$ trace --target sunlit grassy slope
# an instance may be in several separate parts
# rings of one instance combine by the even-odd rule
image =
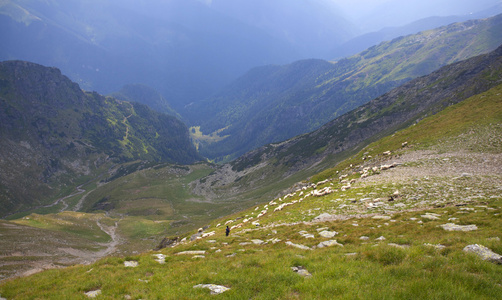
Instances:
[[[78,266],[48,271],[28,277],[5,282],[0,285],[0,295],[9,299],[86,299],[85,292],[101,290],[100,299],[204,299],[212,297],[208,290],[192,288],[198,284],[219,284],[231,289],[216,297],[227,299],[496,299],[502,294],[500,266],[463,251],[468,244],[481,244],[500,254],[502,250],[501,234],[502,230],[502,176],[500,172],[502,149],[502,85],[489,91],[467,100],[404,130],[371,144],[360,152],[337,166],[314,177],[312,182],[326,181],[315,186],[305,183],[305,188],[292,194],[209,223],[209,228],[203,232],[211,236],[181,243],[175,247],[128,257],[110,257],[88,266]],[[449,223],[477,226],[475,231],[447,231],[438,226]],[[314,190],[320,191],[328,186],[333,192],[323,196],[306,196]],[[304,278],[290,268],[301,266],[312,275]],[[340,245],[320,248],[318,243],[335,239]],[[338,232],[333,238],[323,238],[320,231]],[[164,264],[157,263],[153,254],[165,254]],[[124,261],[138,261],[137,268],[124,267]],[[233,228],[229,237],[225,237],[224,226],[227,222]],[[206,252],[181,255],[176,254],[188,250]],[[298,249],[293,244],[305,246],[310,249]],[[395,166],[387,169],[379,167],[386,164]],[[324,213],[324,221],[316,218]],[[276,211],[282,204],[290,204]]]

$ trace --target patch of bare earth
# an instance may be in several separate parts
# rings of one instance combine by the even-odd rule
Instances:
[[[30,227],[16,224],[0,220],[0,281],[15,277],[28,276],[49,269],[60,268],[77,264],[89,264],[101,258],[115,253],[120,242],[120,237],[116,234],[117,223],[113,226],[108,226],[101,224],[98,219],[97,225],[106,233],[110,236],[111,240],[106,243],[98,243],[67,233]]]

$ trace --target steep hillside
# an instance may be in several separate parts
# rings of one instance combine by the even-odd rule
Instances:
[[[202,154],[212,159],[223,160],[235,158],[250,150],[268,143],[281,141],[317,129],[325,123],[416,77],[428,74],[442,66],[493,50],[502,43],[502,15],[490,19],[458,23],[432,30],[382,43],[356,55],[333,63],[316,60],[303,61],[284,66],[271,66],[259,68],[251,71],[211,99],[189,107],[185,115],[192,115],[191,124],[200,127],[200,131],[207,136],[216,131],[222,139],[202,139],[199,148]]]
[[[94,264],[47,271],[27,277],[0,283],[0,296],[8,298],[85,298],[94,295],[111,299],[123,298],[202,299],[213,297],[228,299],[379,299],[383,297],[391,299],[451,299],[497,299],[502,291],[500,269],[502,261],[501,220],[502,203],[501,190],[502,145],[500,139],[502,132],[502,84],[471,97],[415,124],[371,144],[330,171],[291,189],[291,194],[268,198],[268,203],[213,221],[202,229],[172,240],[171,247],[142,254],[106,258]],[[14,225],[29,224],[32,220],[21,220]],[[231,228],[229,236],[225,236],[225,224]],[[382,148],[391,153],[383,155]]]
[[[188,131],[185,125],[175,118],[152,111],[144,105],[117,100],[94,93],[87,93],[81,90],[78,85],[72,82],[57,69],[20,61],[0,62],[0,164],[2,171],[0,175],[0,197],[2,206],[1,215],[21,209],[46,204],[49,199],[68,192],[66,188],[72,188],[102,168],[108,168],[110,164],[140,159],[178,163],[192,163],[200,158],[189,140]]]
[[[498,47],[495,51],[444,67],[429,75],[411,81],[328,123],[316,131],[276,144],[271,144],[245,154],[232,162],[221,167],[212,174],[195,185],[197,193],[211,196],[215,190],[230,191],[244,189],[267,191],[267,187],[279,185],[296,179],[300,176],[306,177],[339,162],[368,144],[368,143],[412,124],[451,105],[462,101],[473,95],[486,91],[502,82],[502,47]],[[227,192],[225,197],[233,197],[235,192]]]

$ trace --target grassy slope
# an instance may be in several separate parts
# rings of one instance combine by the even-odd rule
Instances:
[[[500,240],[502,200],[500,194],[502,177],[495,171],[500,164],[502,127],[502,85],[483,94],[471,98],[394,135],[375,142],[334,169],[320,174],[315,179],[331,178],[330,182],[316,188],[331,187],[338,190],[329,196],[311,197],[273,213],[274,205],[258,222],[262,225],[257,227],[249,222],[233,230],[230,237],[224,237],[223,226],[215,229],[216,224],[235,219],[231,225],[241,222],[243,218],[257,215],[264,205],[211,222],[209,231],[216,230],[214,236],[162,250],[167,257],[163,266],[154,261],[151,253],[125,258],[113,257],[104,259],[91,266],[79,266],[49,271],[0,284],[0,294],[9,299],[45,298],[50,299],[66,298],[85,299],[84,292],[102,289],[101,299],[117,299],[129,295],[134,299],[203,299],[210,296],[207,290],[193,288],[195,284],[206,283],[220,284],[232,288],[218,297],[233,299],[307,299],[311,298],[376,299],[430,298],[441,299],[495,299],[502,293],[500,266],[482,260],[461,250],[468,244],[482,244],[502,254],[502,244]],[[324,240],[316,231],[323,227],[338,232],[337,241],[344,245],[312,250],[302,250],[286,245],[285,240],[311,247]],[[363,180],[357,171],[367,166],[376,166],[396,160],[404,164],[394,169],[378,171]],[[451,222],[463,225],[476,224],[479,230],[471,232],[447,232],[437,226]],[[338,220],[316,223],[309,222],[321,213],[346,216]],[[340,173],[357,180],[349,191],[341,192]],[[174,254],[184,250],[206,250],[205,258]],[[304,279],[290,270],[295,266],[303,266],[313,275]],[[124,268],[123,260],[135,260],[140,263],[138,268]],[[251,239],[269,240],[267,245],[240,244],[249,243]],[[425,212],[438,214],[437,221],[424,218]],[[303,230],[315,235],[312,239],[304,238],[298,233]],[[397,189],[400,195],[392,201],[387,200]],[[424,244],[442,244],[446,248],[438,249]],[[470,173],[467,177],[458,174],[467,167]],[[299,200],[299,193],[283,202]],[[392,151],[392,156],[382,156],[382,151]],[[383,215],[387,219],[376,219],[374,215]],[[367,236],[369,240],[361,240],[360,236]],[[403,148],[401,144],[406,141],[409,145]],[[274,244],[270,239],[282,240]],[[369,203],[378,204],[368,209]],[[385,236],[384,242],[376,239]]]

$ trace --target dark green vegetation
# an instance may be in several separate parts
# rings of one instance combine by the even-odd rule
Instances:
[[[260,205],[209,223],[205,233],[214,231],[214,235],[181,243],[174,248],[123,257],[108,257],[88,266],[74,266],[3,282],[0,286],[0,295],[8,299],[59,298],[86,299],[85,292],[101,290],[100,299],[132,298],[191,299],[206,299],[211,296],[208,290],[193,288],[199,284],[219,284],[231,289],[217,297],[228,299],[380,299],[497,299],[502,291],[500,266],[463,250],[467,245],[481,244],[501,254],[502,210],[501,184],[502,84],[469,98],[394,134],[374,142],[329,171],[319,175],[313,181],[327,177],[327,182],[304,188],[295,188],[288,197],[274,198],[266,205]],[[474,231],[447,231],[440,227],[447,223],[477,226]],[[393,169],[371,171],[365,179],[359,171],[394,162],[400,163]],[[330,194],[322,196],[307,196],[315,189],[319,191],[327,187],[333,189]],[[292,271],[291,267],[301,267],[311,273],[308,278]],[[335,239],[339,245],[321,248],[319,243]],[[225,237],[224,225],[227,221],[233,228],[229,237]],[[204,251],[203,257],[193,254],[177,254],[183,251]],[[124,266],[124,261],[136,261],[139,267],[129,268]],[[321,237],[322,230],[336,234],[333,238]],[[36,220],[23,220],[18,223],[42,223],[40,218]],[[161,265],[152,254],[164,254]],[[274,211],[280,204],[291,204],[280,210]],[[330,214],[325,220],[316,220],[322,214]],[[299,249],[291,244],[301,245],[310,249]],[[383,150],[390,151],[392,155],[382,155]],[[38,226],[63,226],[52,223]],[[341,188],[352,181],[350,189]],[[258,218],[263,209],[268,211]]]
[[[144,105],[122,101],[92,93],[83,92],[78,85],[72,82],[57,69],[19,61],[11,61],[0,63],[0,143],[1,153],[0,196],[3,216],[9,213],[46,204],[52,199],[68,195],[73,188],[106,171],[111,165],[139,159],[152,161],[188,164],[201,159],[190,142],[186,126],[176,118],[155,112]]]
[[[192,126],[200,126],[200,130],[206,135],[218,131],[218,135],[224,139],[200,139],[199,150],[203,156],[218,160],[231,160],[251,150],[268,143],[277,142],[311,131],[355,108],[414,78],[428,74],[445,65],[491,51],[502,44],[502,15],[490,19],[458,23],[381,43],[358,54],[333,63],[320,60],[306,60],[283,66],[269,66],[257,68],[252,70],[212,98],[188,107],[189,111],[184,113],[190,120]]]

